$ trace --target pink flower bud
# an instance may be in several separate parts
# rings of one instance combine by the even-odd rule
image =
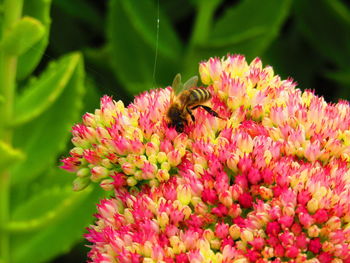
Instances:
[[[171,166],[175,167],[180,164],[182,157],[182,156],[179,151],[175,149],[175,150],[169,152],[167,155],[168,160]]]
[[[253,198],[252,197],[249,193],[243,193],[243,195],[242,193],[238,199],[238,201],[243,208],[248,208],[252,207]]]
[[[61,168],[71,172],[75,172],[79,171],[79,168],[81,164],[80,158],[74,157],[67,157],[69,158],[62,159],[63,165],[62,164]]]
[[[301,233],[303,234],[296,236],[296,243],[295,241],[296,246],[302,250],[305,250],[306,249],[309,242],[308,238],[306,237],[305,233]]]
[[[314,220],[312,216],[307,213],[302,213],[304,212],[300,213],[298,217],[301,224],[306,228],[310,227],[314,222]]]
[[[305,150],[304,154],[307,159],[311,162],[313,162],[317,160],[321,155],[321,153],[322,153],[320,149],[321,149],[320,143],[321,142],[317,141],[314,143],[310,143]]]
[[[258,184],[261,179],[261,175],[259,171],[258,170],[253,168],[249,171],[247,176],[249,183],[255,185],[253,184]]]
[[[302,231],[302,227],[299,225],[301,224],[295,223],[293,224],[291,229],[295,236],[298,236],[301,232]]]
[[[212,208],[212,211],[211,212],[219,217],[223,217],[227,215],[228,214],[228,210],[227,207],[222,204],[220,204],[216,207]]]
[[[249,171],[251,168],[252,164],[252,160],[249,158],[245,156],[246,157],[241,158],[238,163],[238,165],[237,165],[239,170],[243,173],[245,172],[249,172]]]
[[[285,249],[281,244],[277,244],[274,248],[276,258],[277,257],[281,257],[281,258],[283,257],[285,253]]]
[[[171,142],[169,141],[171,140],[164,140],[160,142],[160,151],[162,151],[166,153],[167,153],[173,150],[174,148]]]
[[[299,253],[299,249],[295,246],[289,246],[291,247],[287,247],[285,252],[285,256],[289,258],[296,258]]]
[[[273,196],[273,191],[270,189],[266,187],[262,186],[260,186],[259,190],[259,194],[264,200],[268,200],[272,198]]]
[[[265,245],[265,241],[262,237],[259,237],[255,238],[253,239],[255,240],[249,241],[249,243],[254,249],[260,251],[258,250],[262,250]]]
[[[269,185],[273,183],[274,179],[274,176],[271,170],[267,168],[268,169],[264,169],[262,173],[263,179],[265,184]]]
[[[251,262],[257,262],[257,260],[261,257],[258,251],[251,250],[247,250],[247,252],[246,256],[248,257],[250,263]],[[237,260],[233,261],[236,262],[236,261]]]
[[[258,105],[254,107],[251,112],[252,118],[255,121],[260,121],[262,118],[264,113],[263,109],[261,105]]]
[[[314,220],[315,218],[316,223],[320,223],[319,224],[326,222],[328,220],[328,216],[329,217],[326,209],[319,209],[313,216]]]
[[[340,218],[336,216],[333,216],[327,221],[326,226],[331,230],[336,230],[340,228],[341,226],[341,222]]]
[[[235,179],[235,185],[236,185],[240,186],[243,191],[247,189],[248,189],[248,181],[246,176],[242,174],[241,175],[237,175]]]
[[[215,234],[218,238],[223,239],[227,237],[229,233],[229,226],[228,224],[220,223],[216,225]]]
[[[114,180],[112,179],[105,179],[101,181],[100,185],[103,190],[108,191],[112,191],[114,188]]]
[[[218,199],[216,193],[213,189],[209,189],[207,188],[203,190],[202,195],[202,200],[205,202],[209,202],[207,203],[212,204],[216,203],[217,199]]]
[[[266,229],[266,233],[273,236],[277,236],[281,230],[280,225],[279,226],[278,222],[271,222],[267,223]]]
[[[132,164],[128,162],[126,162],[122,164],[121,167],[123,171],[126,175],[133,175],[135,173],[136,169],[136,167]]]
[[[149,156],[153,154],[156,154],[159,150],[160,149],[156,146],[158,145],[153,144],[152,142],[148,142],[145,146],[145,150],[148,157]]]
[[[222,203],[227,207],[231,207],[233,202],[232,195],[230,191],[228,190],[225,191],[221,193],[220,193],[218,198],[221,203]]]
[[[92,127],[96,127],[96,122],[93,114],[89,113],[85,113],[82,118],[83,120],[84,125]]]
[[[109,174],[109,170],[107,168],[100,166],[96,166],[91,169],[91,177],[90,177],[93,182],[98,182],[102,179],[108,176]]]
[[[223,253],[222,251],[223,256],[223,260],[227,262],[228,261],[232,260],[235,256],[236,255],[236,251],[233,247],[233,245],[225,245],[223,249]]]
[[[331,263],[333,259],[332,255],[326,252],[321,252],[319,256],[317,257],[320,262],[321,263]],[[347,262],[343,260],[344,263]],[[350,255],[349,258],[350,260]]]
[[[229,208],[228,215],[229,215],[233,218],[235,218],[241,215],[242,211],[242,209],[241,209],[239,204],[231,204],[233,205]]]
[[[294,218],[290,216],[282,216],[278,221],[282,227],[283,228],[288,228],[293,224],[294,220]]]
[[[293,233],[287,232],[285,232],[279,235],[279,240],[283,243],[281,244],[285,247],[289,245],[292,245],[294,242],[294,237]]]
[[[311,240],[310,239],[309,245],[308,247],[309,251],[313,252],[314,254],[318,254],[320,251],[322,247],[322,245],[319,238],[315,238]]]

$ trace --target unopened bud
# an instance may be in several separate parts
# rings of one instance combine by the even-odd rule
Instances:
[[[73,190],[76,191],[80,191],[86,188],[90,183],[91,182],[89,177],[77,177],[73,182]]]

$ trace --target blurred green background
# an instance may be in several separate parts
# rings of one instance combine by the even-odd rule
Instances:
[[[57,57],[70,51],[79,50],[84,54],[87,75],[93,80],[100,94],[113,94],[116,99],[129,100],[135,93],[157,86],[169,85],[174,77],[174,72],[180,72],[188,77],[198,73],[198,62],[213,56],[221,57],[229,53],[242,53],[250,61],[257,56],[263,59],[264,65],[272,65],[276,73],[284,78],[291,77],[297,81],[301,89],[311,89],[333,101],[342,98],[346,99],[350,94],[346,87],[350,82],[350,2],[337,0],[306,1],[278,0],[257,1],[249,0],[242,1],[204,0],[105,1],[84,1],[54,0],[52,8],[52,26],[47,54]],[[160,18],[159,29],[158,53],[155,78],[153,78],[157,28],[158,6]]]
[[[217,0],[101,0],[24,0],[21,14],[36,20],[25,20],[23,29],[8,31],[6,24],[6,14],[12,12],[11,8],[16,8],[16,1],[1,0],[2,41],[0,46],[2,54],[12,54],[18,61],[15,71],[16,90],[13,104],[0,92],[0,102],[5,105],[11,103],[14,113],[6,128],[13,138],[0,145],[0,157],[6,161],[0,162],[2,176],[9,171],[12,180],[0,198],[9,197],[9,223],[5,217],[0,217],[7,225],[1,232],[0,251],[8,254],[12,262],[85,262],[88,249],[82,236],[87,226],[93,223],[92,214],[96,212],[95,205],[103,195],[96,185],[78,193],[72,192],[71,187],[74,176],[57,168],[60,158],[68,155],[68,149],[72,148],[70,130],[73,124],[80,122],[83,112],[93,112],[99,105],[99,98],[104,94],[113,95],[114,99],[129,103],[136,94],[149,89],[169,85],[176,73],[181,73],[185,79],[198,73],[198,63],[210,57],[238,53],[245,55],[249,63],[254,57],[259,56],[265,65],[272,65],[275,72],[284,78],[292,77],[301,89],[312,89],[329,101],[336,102],[339,98],[350,99],[350,6],[348,2],[339,0],[243,0],[239,1]],[[1,76],[6,79],[6,64],[0,64]],[[20,37],[24,39],[25,45],[16,43]],[[6,262],[6,257],[0,254],[0,262]],[[0,57],[1,62],[7,61]]]

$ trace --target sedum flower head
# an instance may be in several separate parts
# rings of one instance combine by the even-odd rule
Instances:
[[[106,95],[101,100],[101,107],[92,114],[84,114],[83,123],[73,127],[73,148],[69,157],[63,160],[63,168],[76,173],[75,189],[80,190],[91,182],[99,182],[103,189],[114,190],[115,196],[104,200],[99,204],[96,224],[90,227],[86,238],[93,244],[89,256],[91,262],[276,262],[350,262],[350,106],[345,100],[331,105],[309,91],[302,92],[291,79],[281,80],[271,67],[263,67],[258,57],[249,64],[241,55],[230,55],[222,59],[212,58],[200,64],[199,70],[202,83],[212,93],[212,99],[206,103],[222,118],[214,117],[201,108],[194,110],[195,122],[188,121],[183,133],[179,133],[173,128],[169,128],[166,113],[170,103],[171,87],[154,90],[141,94],[126,108],[121,101],[116,102]]]

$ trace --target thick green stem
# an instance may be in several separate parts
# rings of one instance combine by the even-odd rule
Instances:
[[[197,15],[196,17],[192,35],[190,42],[190,46],[192,46],[205,42],[207,39],[208,34],[210,34],[210,31],[212,24],[213,15],[218,5],[219,3],[220,5],[221,0],[205,0],[203,1],[199,1],[199,4],[197,8]]]
[[[221,2],[223,0],[203,0],[198,2],[197,11],[197,15],[195,21],[191,39],[190,40],[187,51],[185,62],[185,71],[186,73],[190,72],[193,66],[193,61],[196,61],[196,66],[198,62],[198,58],[196,58],[195,51],[196,46],[203,44],[207,40],[211,30],[214,13],[217,7]]]
[[[2,101],[0,104],[0,115],[2,119],[0,126],[0,139],[10,145],[12,144],[12,131],[8,124],[12,118],[14,97],[16,84],[17,57],[7,54],[3,51],[0,51],[0,96],[2,97]],[[10,192],[10,174],[8,169],[3,169],[0,173],[0,226],[6,226],[10,219],[10,209],[9,205],[10,199],[9,200]],[[5,0],[3,4],[4,8],[4,13],[2,33],[3,37],[21,17],[22,14],[23,0]],[[1,256],[0,261],[6,263],[11,262],[9,240],[9,233],[0,227],[0,254]]]

